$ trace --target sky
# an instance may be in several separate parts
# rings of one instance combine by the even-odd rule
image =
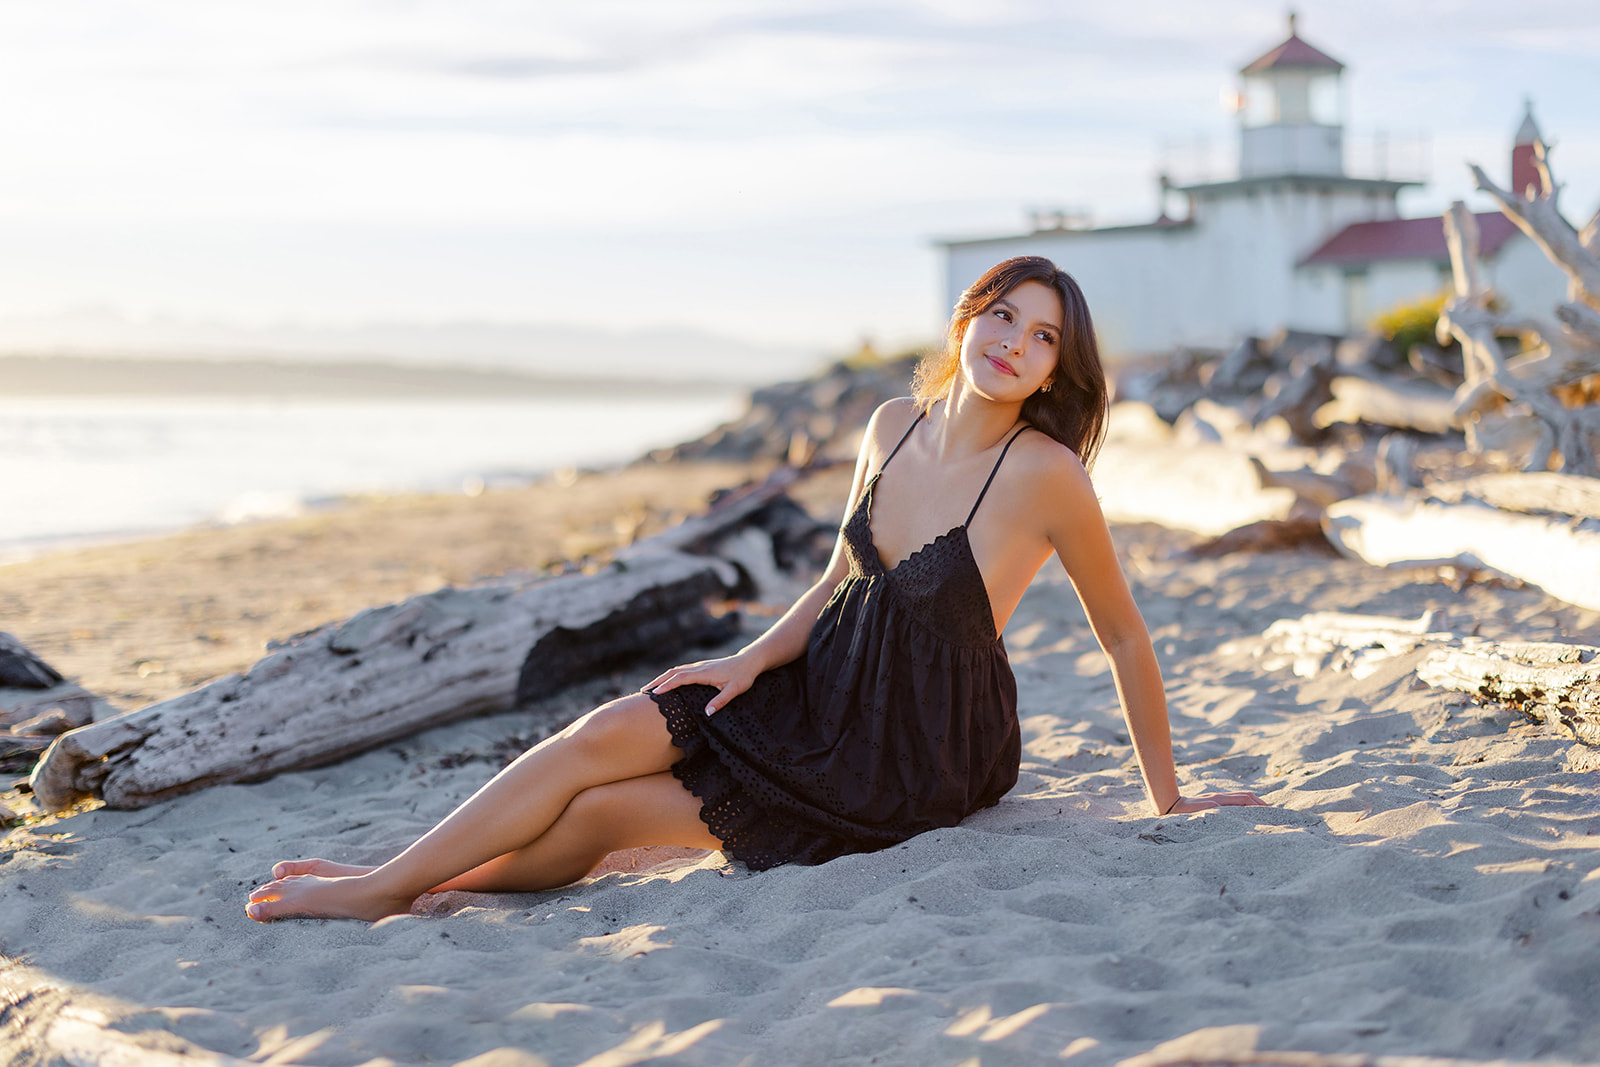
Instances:
[[[473,322],[543,324],[606,342],[636,331],[676,328],[762,345],[842,353],[869,337],[886,349],[936,336],[946,311],[934,237],[1020,233],[1031,209],[1085,210],[1099,223],[1153,218],[1158,167],[1208,152],[1216,173],[1232,165],[1235,119],[1222,103],[1239,67],[1286,37],[1286,6],[1258,0],[1018,0],[507,2],[492,0],[143,0],[0,4],[0,323],[199,321],[252,327]],[[1345,63],[1345,122],[1355,142],[1380,130],[1424,147],[1430,186],[1401,200],[1405,214],[1433,214],[1460,197],[1487,211],[1462,162],[1477,159],[1502,179],[1526,95],[1549,139],[1568,217],[1581,224],[1600,203],[1600,6],[1589,0],[1322,1],[1297,3],[1301,36]]]

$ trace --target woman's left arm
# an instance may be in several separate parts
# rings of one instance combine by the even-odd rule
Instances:
[[[1262,801],[1249,792],[1214,793],[1188,798],[1181,796],[1176,777],[1163,680],[1148,630],[1129,589],[1090,479],[1075,456],[1055,454],[1044,477],[1045,491],[1037,495],[1049,543],[1063,564],[1083,604],[1093,630],[1108,659],[1148,795],[1157,814],[1190,812],[1227,805],[1263,805]]]

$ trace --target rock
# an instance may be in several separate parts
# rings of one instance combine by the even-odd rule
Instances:
[[[64,677],[32,653],[15,637],[7,633],[0,633],[0,686],[7,687],[39,689],[48,689],[62,682]]]
[[[862,429],[880,404],[909,392],[915,358],[904,358],[858,367],[843,363],[833,365],[817,377],[803,381],[782,383],[752,391],[746,411],[737,419],[720,426],[700,438],[652,453],[649,459],[659,461],[780,459],[820,457],[829,460],[852,460]]]
[[[1261,388],[1274,369],[1271,361],[1264,356],[1259,339],[1247,336],[1218,362],[1208,367],[1202,377],[1202,382],[1211,392],[1238,393],[1253,393]]]
[[[1371,333],[1344,339],[1336,344],[1336,361],[1340,366],[1354,369],[1395,370],[1403,366],[1404,360],[1391,342],[1379,334]]]
[[[21,823],[23,819],[11,809],[3,805],[0,805],[0,829],[9,829]]]
[[[1421,376],[1454,390],[1462,384],[1465,375],[1462,351],[1457,344],[1445,350],[1430,344],[1419,343],[1411,346],[1406,360],[1411,369]]]
[[[1334,376],[1335,352],[1333,343],[1325,337],[1316,336],[1295,355],[1286,370],[1278,372],[1268,378],[1263,387],[1266,399],[1256,414],[1257,425],[1275,417],[1283,418],[1295,438],[1302,443],[1312,443],[1322,436],[1322,430],[1314,422],[1315,412],[1333,399],[1331,384]]]

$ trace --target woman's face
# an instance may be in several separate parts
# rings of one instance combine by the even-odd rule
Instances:
[[[1063,307],[1055,290],[1037,281],[1026,281],[1014,288],[969,322],[961,343],[960,362],[963,374],[980,395],[999,402],[1021,402],[1054,377],[1062,334]]]

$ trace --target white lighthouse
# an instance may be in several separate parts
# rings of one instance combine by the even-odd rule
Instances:
[[[1242,178],[1288,174],[1344,175],[1341,75],[1345,65],[1303,41],[1297,34],[1296,15],[1289,15],[1289,39],[1242,69],[1239,172]]]
[[[1283,327],[1334,334],[1359,332],[1376,312],[1400,300],[1433,294],[1448,281],[1448,258],[1440,219],[1399,219],[1397,194],[1421,181],[1384,172],[1359,176],[1347,171],[1342,63],[1300,37],[1296,17],[1289,15],[1289,37],[1240,69],[1237,173],[1226,180],[1173,184],[1163,179],[1163,194],[1175,191],[1188,201],[1186,217],[1136,225],[1090,228],[1060,214],[1036,216],[1030,232],[1018,235],[942,240],[948,304],[991,265],[1012,255],[1046,255],[1077,278],[1091,304],[1103,350],[1114,356],[1163,352],[1181,344],[1229,347],[1244,335],[1266,336]],[[1509,259],[1523,275],[1503,286],[1537,301],[1548,288],[1555,301],[1562,290],[1559,273],[1536,266],[1537,254]],[[1498,213],[1484,213],[1486,267],[1494,274],[1496,253],[1503,244],[1525,241]],[[1531,173],[1531,147],[1524,146],[1522,165],[1519,174]]]

